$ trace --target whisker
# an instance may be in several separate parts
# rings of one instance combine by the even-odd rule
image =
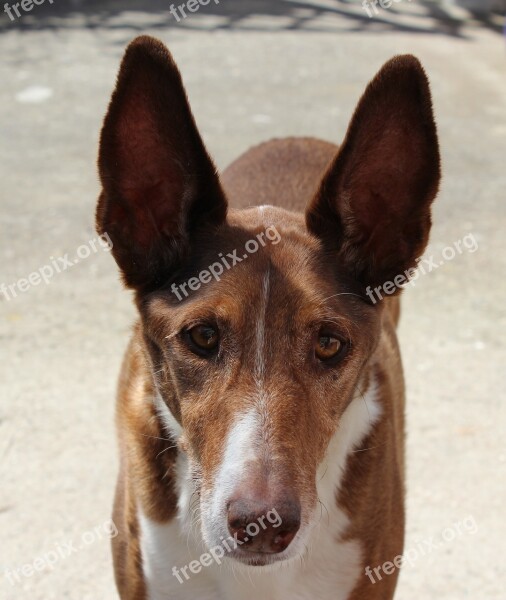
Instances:
[[[325,470],[320,479],[319,482],[324,478],[328,469],[328,465],[329,467],[328,462],[325,469]]]
[[[358,449],[351,451],[353,453],[363,452],[375,449],[382,447],[386,445],[386,441],[385,443],[379,444],[378,445],[366,448]]]
[[[345,328],[348,335],[348,338],[351,346],[353,345],[352,336],[346,321],[343,319],[341,320],[337,317],[334,317],[330,318],[324,318],[323,321],[326,322],[334,323],[339,326]],[[343,321],[345,322],[340,322]]]
[[[327,514],[327,525],[331,524],[330,523],[330,516],[327,508],[323,502],[318,498],[318,501],[323,508],[325,508],[325,510]]]
[[[343,295],[350,295],[358,297],[364,300],[368,300],[367,299],[366,297],[355,293],[349,292],[342,292],[329,296],[329,297],[324,299],[322,302],[324,302],[332,298]]]
[[[169,442],[173,442],[175,441],[174,439],[158,437],[149,435],[147,434],[141,433],[142,436],[150,438]]]
[[[161,451],[157,454],[156,459],[162,454],[168,450],[172,449],[177,448],[177,444],[168,447]]]
[[[372,422],[372,419],[367,402],[363,393],[361,390],[358,390],[358,392],[363,401],[367,411],[369,417],[369,421]]]

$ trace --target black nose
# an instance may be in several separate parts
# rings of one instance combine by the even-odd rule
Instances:
[[[230,533],[238,542],[238,547],[245,551],[270,554],[280,553],[286,549],[292,541],[300,527],[300,505],[298,501],[287,500],[268,506],[262,501],[257,501],[249,499],[237,499],[230,502],[228,506],[228,528]]]

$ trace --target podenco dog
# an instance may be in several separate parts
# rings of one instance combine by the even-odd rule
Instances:
[[[121,373],[117,406],[120,464],[113,518],[120,533],[112,542],[116,580],[122,600],[387,600],[394,596],[398,570],[374,580],[366,575],[374,567],[402,554],[404,522],[404,384],[395,331],[399,313],[397,275],[415,266],[427,243],[431,221],[430,210],[440,179],[438,142],[427,79],[418,59],[408,55],[390,59],[368,86],[357,107],[341,147],[314,139],[294,138],[270,141],[246,152],[219,177],[198,133],[177,67],[162,42],[141,36],[126,51],[101,135],[99,169],[103,188],[97,210],[97,231],[108,234],[126,286],[134,291],[139,316]],[[379,285],[391,290],[381,302],[372,303],[365,289]]]

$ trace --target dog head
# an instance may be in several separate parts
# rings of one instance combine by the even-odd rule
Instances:
[[[418,61],[409,55],[390,60],[369,85],[354,114],[344,142],[303,215],[268,206],[241,211],[228,210],[227,198],[193,119],[177,67],[163,44],[145,36],[133,42],[126,52],[102,132],[99,165],[103,189],[97,211],[97,230],[110,236],[115,257],[127,286],[135,291],[160,411],[189,463],[189,475],[198,490],[203,537],[210,547],[231,534],[241,543],[232,556],[250,564],[260,565],[300,554],[318,504],[316,473],[345,410],[360,391],[360,378],[379,340],[383,305],[370,303],[364,289],[386,282],[413,266],[426,245],[430,226],[430,207],[439,182],[439,154],[427,79]]]

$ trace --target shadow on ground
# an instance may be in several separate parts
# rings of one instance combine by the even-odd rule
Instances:
[[[134,33],[145,30],[147,14],[150,29],[177,27],[188,29],[213,31],[220,30],[266,31],[287,30],[338,32],[389,32],[396,31],[465,37],[463,29],[470,21],[500,33],[502,28],[496,14],[469,14],[459,19],[443,4],[436,0],[400,0],[388,10],[380,9],[371,19],[362,7],[362,0],[222,0],[217,4],[212,0],[209,4],[180,22],[169,12],[171,4],[177,6],[187,3],[180,0],[72,0],[67,2],[57,0],[52,4],[47,0],[42,5],[33,7],[32,11],[12,20],[3,12],[0,18],[0,31],[15,28],[20,31],[71,29],[84,26],[90,28],[124,29]],[[15,4],[16,0],[9,0],[10,5]]]

